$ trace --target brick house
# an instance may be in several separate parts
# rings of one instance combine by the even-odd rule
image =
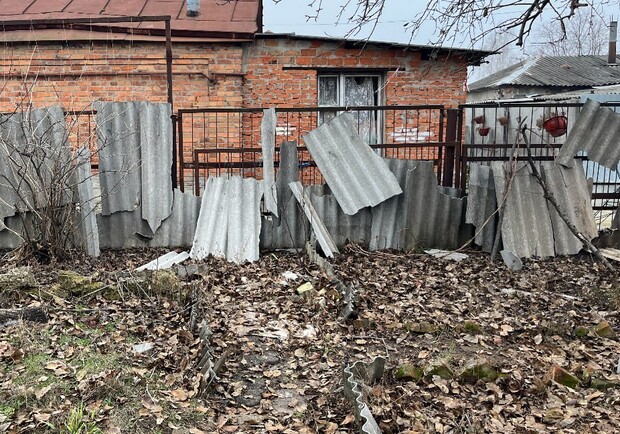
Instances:
[[[185,0],[35,0],[28,2],[1,2],[0,18],[3,22],[1,67],[3,76],[0,110],[8,112],[27,103],[35,107],[60,104],[68,111],[87,111],[94,100],[111,101],[147,100],[153,102],[167,102],[166,42],[164,22],[75,23],[74,18],[170,16],[174,111],[223,108],[299,107],[438,105],[454,107],[466,100],[465,85],[468,65],[476,65],[490,52],[375,42],[346,41],[341,39],[262,33],[262,0],[237,0],[226,3],[216,0],[202,0],[199,15],[188,14]],[[239,120],[231,122],[230,110],[225,126],[214,111],[185,113],[179,129],[183,134],[181,160],[192,161],[185,168],[197,167],[196,151],[204,148],[250,146],[256,145],[255,121],[251,113],[237,114]],[[381,143],[389,136],[393,142],[408,142],[407,135],[414,132],[416,141],[440,140],[441,133],[432,131],[442,119],[429,111],[379,113],[367,110],[358,114],[369,142]],[[334,114],[320,113],[294,125],[287,119],[278,122],[281,139],[297,138],[302,131]],[[218,162],[246,158],[217,155]]]

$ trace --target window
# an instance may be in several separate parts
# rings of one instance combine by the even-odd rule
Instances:
[[[381,75],[355,74],[341,73],[343,74],[330,74],[320,75],[318,79],[318,93],[319,97],[318,106],[323,107],[336,107],[377,106],[381,104],[380,85]],[[381,136],[381,116],[377,110],[369,110],[367,111],[352,111],[358,122],[358,133],[370,144],[376,144]],[[335,117],[336,113],[325,112],[320,114],[319,124],[326,122]]]

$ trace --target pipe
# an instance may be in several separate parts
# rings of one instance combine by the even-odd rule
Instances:
[[[610,22],[609,45],[608,60],[608,64],[616,64],[617,34],[617,21],[612,21]]]

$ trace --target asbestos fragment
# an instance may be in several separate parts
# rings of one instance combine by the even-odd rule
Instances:
[[[333,257],[335,253],[339,253],[338,249],[325,225],[313,205],[308,195],[304,190],[300,182],[292,182],[288,185],[296,199],[302,207],[312,227],[317,240],[326,257]]]
[[[351,404],[358,424],[360,427],[360,434],[380,434],[381,431],[365,400],[362,392],[364,385],[368,386],[377,381],[383,376],[386,360],[382,357],[377,357],[372,363],[366,363],[359,361],[352,364],[346,364],[343,368],[343,378],[344,394]]]
[[[263,163],[263,175],[264,195],[265,209],[277,217],[279,216],[278,205],[277,188],[275,182],[275,171],[274,167],[275,145],[276,124],[277,120],[276,112],[274,108],[263,110],[263,116],[261,124],[261,143]]]

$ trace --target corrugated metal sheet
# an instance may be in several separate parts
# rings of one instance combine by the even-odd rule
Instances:
[[[260,204],[262,196],[262,185],[253,178],[243,179],[239,177],[233,177],[229,179],[211,177],[206,184],[192,249],[190,254],[193,259],[203,259],[210,255],[224,257],[228,260],[238,263],[246,261],[256,261],[259,257],[259,244],[261,220],[260,213]]]
[[[343,247],[347,241],[365,244],[369,242],[370,238],[370,231],[372,223],[372,214],[369,208],[362,209],[352,217],[343,212],[336,199],[330,192],[326,184],[310,186],[306,189],[309,197],[317,212],[332,238],[337,247]]]
[[[469,172],[469,190],[467,199],[466,216],[465,223],[472,224],[476,227],[475,240],[473,241],[488,253],[492,250],[496,229],[496,224],[497,216],[492,214],[497,210],[497,202],[493,174],[490,167],[477,164],[471,164]]]
[[[573,158],[580,151],[586,151],[589,159],[597,162],[610,169],[615,170],[620,160],[620,114],[606,107],[601,107],[599,103],[589,99],[584,105],[557,157],[557,162],[571,168],[574,162]]]
[[[144,102],[104,103],[97,102],[94,106],[97,111],[96,119],[97,123],[100,175],[99,173],[102,196],[102,214],[107,215],[120,211],[132,211],[141,206],[141,215],[148,223],[149,230],[141,232],[146,237],[152,237],[162,221],[170,215],[173,198],[171,179],[172,151],[172,138],[171,109],[169,104],[156,104]]]
[[[80,202],[80,224],[87,254],[94,257],[100,256],[99,239],[99,235],[96,217],[96,202],[92,180],[91,163],[91,153],[89,148],[85,146],[78,150],[77,155],[77,185],[78,195]]]
[[[317,240],[326,257],[333,257],[334,253],[339,253],[338,249],[331,235],[322,220],[322,218],[318,213],[314,207],[307,191],[303,187],[300,181],[292,182],[288,185],[295,197],[303,209],[306,216],[311,225]]]
[[[616,84],[620,84],[620,69],[607,63],[607,56],[585,55],[583,56],[542,56],[525,60],[488,76],[469,85],[469,91],[475,91],[509,85],[557,87],[600,86]]]
[[[261,123],[261,143],[263,163],[263,175],[264,203],[265,209],[278,217],[277,189],[275,183],[275,175],[274,160],[275,154],[276,116],[276,110],[273,108],[263,110],[263,117]]]
[[[288,185],[299,180],[299,162],[296,142],[284,142],[280,148],[280,163],[276,183],[278,198],[279,218],[263,217],[263,222],[261,230],[261,247],[267,250],[297,248],[301,248],[308,238],[309,226],[307,219],[301,211]]]
[[[451,197],[440,192],[438,188],[437,181],[432,164],[419,164],[412,170],[407,173],[405,193],[406,212],[405,235],[406,249],[412,249],[422,246],[428,248],[453,249],[458,248],[459,234],[463,210],[463,200]]]
[[[405,194],[400,194],[389,199],[376,206],[371,209],[372,217],[372,223],[369,247],[371,251],[387,249],[402,249],[405,245],[405,239],[404,235],[405,221],[406,199]],[[386,163],[391,172],[395,175],[401,189],[405,191],[408,171],[412,170],[419,164],[432,164],[432,162],[427,163],[413,160],[385,159]]]
[[[576,164],[571,168],[567,168],[550,161],[541,162],[541,174],[550,192],[567,215],[570,220],[582,234],[590,240],[598,235],[585,174],[582,164]],[[552,223],[555,251],[556,255],[571,255],[576,254],[582,249],[583,245],[573,234],[552,205],[548,205]]]
[[[17,211],[22,211],[49,204],[45,194],[49,194],[53,175],[55,183],[61,179],[60,173],[51,173],[57,162],[61,167],[71,164],[71,155],[67,140],[67,131],[63,109],[57,106],[22,112],[18,112],[0,116],[0,231],[5,227],[3,222],[6,217],[15,215]],[[70,203],[73,198],[68,184],[64,203]]]
[[[507,197],[501,233],[504,250],[509,250],[520,258],[527,257],[554,257],[554,246],[553,229],[546,201],[542,189],[529,169],[527,163],[518,163],[516,167],[516,174],[513,180]],[[499,203],[504,193],[507,180],[505,170],[505,164],[501,162],[492,162],[492,166],[496,192],[496,198]]]
[[[369,206],[375,206],[393,196],[402,192],[395,177],[390,171],[382,158],[375,153],[360,137],[357,133],[355,122],[350,114],[344,113],[303,136],[304,141],[312,156],[341,207],[346,214],[353,215],[363,208]]]
[[[201,0],[201,14],[195,17],[187,16],[184,1],[175,0],[109,1],[63,0],[36,0],[27,2],[14,1],[2,3],[1,20],[17,20],[86,18],[94,18],[124,16],[148,16],[171,15],[171,27],[173,35],[186,35],[189,31],[193,36],[250,37],[259,30],[258,25],[261,11],[259,0],[237,0],[223,3],[219,0]],[[149,30],[158,30],[160,34],[164,29],[164,22],[134,22],[132,23],[103,23],[92,26],[93,30],[108,33],[112,29],[130,32],[140,29],[137,33],[144,33]]]

